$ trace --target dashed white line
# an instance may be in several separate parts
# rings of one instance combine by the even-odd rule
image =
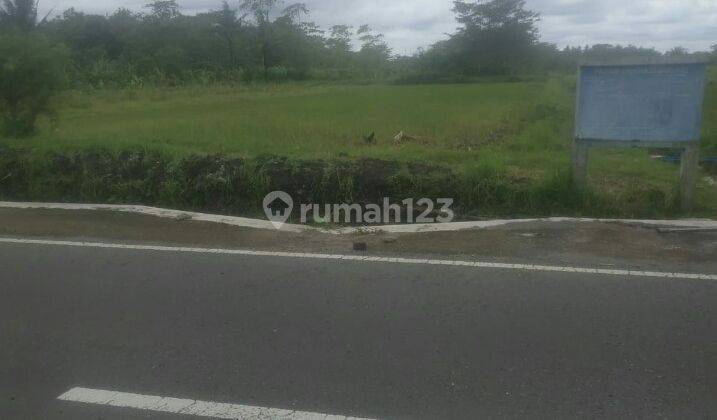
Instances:
[[[165,397],[77,387],[75,387],[57,397],[59,400],[87,404],[159,412],[222,419],[240,419],[263,420],[275,419],[298,420],[370,420],[360,418],[282,409],[206,401]]]
[[[26,239],[6,238],[0,238],[0,243],[93,248],[169,252],[234,255],[323,260],[369,262],[420,265],[447,266],[456,266],[491,269],[543,272],[560,272],[615,276],[661,278],[717,281],[717,275],[711,274],[641,271],[642,270],[586,268],[563,266],[552,266],[525,264],[513,264],[467,261],[414,259],[402,258],[358,256],[354,255],[338,255],[262,251],[184,247],[121,244],[111,243],[65,241]]]

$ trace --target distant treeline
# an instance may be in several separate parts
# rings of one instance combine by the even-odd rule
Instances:
[[[215,11],[184,16],[176,0],[154,0],[140,13],[122,8],[109,15],[91,15],[71,8],[52,18],[38,19],[35,0],[5,0],[0,9],[0,24],[4,33],[32,33],[64,46],[69,57],[69,79],[75,86],[118,87],[195,83],[311,80],[400,81],[407,83],[451,81],[487,76],[518,76],[573,71],[577,63],[584,60],[607,60],[628,57],[658,57],[664,54],[653,49],[604,45],[560,49],[552,44],[541,42],[537,26],[540,17],[537,13],[526,9],[524,0],[455,1],[453,7],[460,28],[447,39],[409,56],[395,56],[381,34],[374,32],[368,24],[352,26],[339,25],[323,30],[310,21],[310,12],[303,3],[285,4],[283,0],[243,0],[218,4]],[[688,51],[678,47],[666,54],[689,55]],[[717,45],[713,52],[696,53],[705,56],[717,56]]]

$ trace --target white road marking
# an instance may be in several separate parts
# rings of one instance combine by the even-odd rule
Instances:
[[[310,231],[338,235],[379,232],[392,233],[409,233],[446,232],[476,229],[485,229],[511,225],[540,222],[547,223],[617,223],[631,225],[662,227],[692,228],[712,230],[717,230],[717,221],[706,219],[660,220],[606,219],[552,217],[548,218],[514,219],[446,223],[414,224],[361,227],[349,227],[337,229],[324,229],[306,225],[286,224],[282,226],[281,231],[298,233]],[[268,220],[255,219],[190,212],[136,205],[81,204],[63,203],[9,202],[0,202],[0,208],[29,209],[41,209],[79,211],[111,211],[151,216],[170,219],[187,218],[191,220],[264,230],[276,230],[275,226]]]
[[[525,264],[511,264],[469,261],[416,259],[370,256],[317,254],[243,250],[143,245],[136,245],[109,243],[64,241],[8,238],[0,238],[0,243],[93,248],[149,251],[212,254],[271,257],[306,259],[390,263],[401,264],[470,267],[476,268],[526,271],[578,273],[613,276],[660,278],[691,280],[706,280],[717,281],[717,274],[708,274],[642,271],[643,270],[585,268],[564,266],[552,266]]]
[[[164,397],[76,387],[57,397],[59,400],[89,404],[142,410],[175,414],[224,419],[240,419],[263,420],[277,419],[296,420],[370,420],[353,417],[340,416],[317,413],[253,406]]]

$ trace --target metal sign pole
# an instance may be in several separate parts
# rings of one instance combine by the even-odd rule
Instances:
[[[589,145],[579,139],[575,139],[573,143],[572,170],[572,176],[574,187],[579,190],[586,188],[587,184],[587,179],[589,155]]]
[[[572,158],[572,174],[573,184],[576,189],[581,190],[587,188],[587,178],[589,162],[589,154],[591,147],[613,147],[622,148],[631,147],[648,148],[652,147],[663,148],[682,148],[680,178],[680,197],[681,209],[686,212],[690,212],[694,209],[696,202],[696,190],[699,174],[699,142],[692,142],[685,144],[681,142],[630,142],[622,143],[611,141],[597,141],[583,140],[576,138],[573,143]]]
[[[696,200],[695,198],[699,169],[699,143],[691,143],[683,150],[681,159],[680,190],[680,194],[682,210],[686,212],[691,212],[694,208]]]

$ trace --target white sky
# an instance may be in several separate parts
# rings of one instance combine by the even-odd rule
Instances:
[[[528,8],[540,12],[542,16],[540,27],[543,41],[555,43],[560,46],[593,44],[597,43],[630,44],[666,50],[678,45],[693,50],[706,50],[717,42],[717,0],[527,0]],[[446,33],[452,33],[457,26],[452,11],[452,0],[303,0],[311,10],[310,19],[324,28],[337,24],[347,24],[357,27],[365,23],[385,34],[388,42],[396,53],[411,54],[419,47],[424,47],[444,38]],[[86,12],[105,14],[122,6],[139,12],[149,0],[40,0],[40,11],[54,9],[56,13],[71,7]],[[219,8],[221,0],[178,0],[184,14],[189,14]],[[230,0],[230,5],[237,6],[240,0]],[[286,0],[289,5],[297,0]]]

